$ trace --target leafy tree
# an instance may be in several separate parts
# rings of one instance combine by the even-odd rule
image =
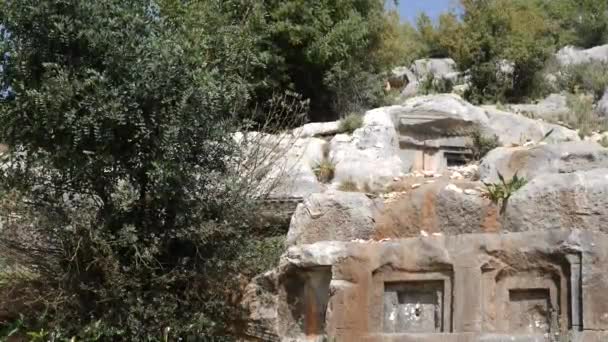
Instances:
[[[559,47],[570,44],[582,47],[587,48],[603,44],[608,41],[608,1],[604,0],[537,0],[538,5],[546,12],[555,24],[555,29],[553,34],[557,35]]]
[[[425,13],[421,13],[418,17],[416,22],[417,28],[420,38],[425,44],[427,49],[426,54],[428,57],[435,58],[442,58],[448,56],[448,52],[443,44],[442,37],[443,31],[443,27],[435,27],[430,17]],[[449,14],[445,14],[441,17],[445,20],[444,16],[449,16]]]
[[[382,95],[382,79],[376,75],[391,66],[383,65],[387,53],[377,53],[383,44],[382,35],[385,34],[386,26],[383,0],[295,0],[291,1],[275,0],[263,0],[263,6],[267,13],[264,51],[269,58],[265,81],[268,86],[261,96],[266,97],[277,89],[291,89],[311,101],[311,119],[316,120],[334,119],[339,115],[344,115],[358,107],[374,106],[380,103]]]
[[[9,261],[26,269],[31,276],[14,285],[29,303],[22,309],[28,324],[35,324],[68,338],[73,335],[104,340],[160,340],[162,336],[215,336],[226,333],[240,316],[230,304],[246,276],[260,271],[265,265],[243,263],[244,249],[256,247],[267,249],[270,245],[249,225],[250,197],[254,188],[240,168],[240,148],[231,134],[240,128],[236,120],[248,107],[248,97],[256,86],[249,75],[264,62],[254,48],[259,42],[251,30],[259,19],[255,8],[237,0],[213,0],[198,2],[134,0],[130,1],[2,0],[0,4],[0,22],[7,33],[1,36],[1,54],[7,56],[0,82],[11,89],[11,96],[0,99],[0,140],[11,148],[3,158],[0,180],[0,216],[15,218],[4,226],[0,238],[0,248]],[[11,310],[14,298],[3,298]]]
[[[409,22],[406,21],[401,24],[401,39],[403,43],[407,50],[403,53],[404,65],[408,66],[414,61],[421,58],[428,56],[428,46],[421,39],[418,32]]]
[[[450,47],[452,54],[463,70],[470,69],[472,86],[468,96],[472,101],[481,102],[488,100],[499,101],[516,101],[525,97],[532,85],[536,71],[540,70],[554,48],[555,43],[550,34],[551,24],[541,9],[528,1],[486,0],[462,0],[463,12],[462,28],[458,31],[458,44]]]

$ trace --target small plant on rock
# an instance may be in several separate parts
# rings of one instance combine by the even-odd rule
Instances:
[[[334,177],[335,171],[335,164],[330,158],[325,158],[320,161],[314,166],[313,171],[318,180],[323,183],[328,183],[332,181]]]
[[[347,116],[341,119],[339,126],[339,130],[340,132],[352,134],[355,130],[363,126],[363,116],[359,114],[353,113],[352,113]]]
[[[483,183],[486,187],[487,193],[488,198],[495,204],[502,204],[504,210],[506,204],[509,198],[518,190],[527,184],[527,179],[518,176],[517,171],[510,181],[506,181],[502,174],[498,171],[498,176],[500,180],[500,183]]]
[[[480,129],[476,129],[471,135],[471,142],[469,145],[470,150],[471,148],[473,160],[478,161],[482,159],[488,153],[492,150],[500,146],[499,138],[495,135],[491,136],[488,136],[482,133]]]
[[[338,185],[338,190],[345,192],[359,192],[360,190],[356,182],[352,181],[354,180],[346,179],[348,180],[344,180]]]

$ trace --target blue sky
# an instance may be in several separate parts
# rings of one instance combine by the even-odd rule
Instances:
[[[454,8],[457,3],[457,0],[399,0],[399,12],[402,20],[407,20],[414,23],[418,14],[425,11],[432,19],[436,19],[440,14]],[[392,0],[388,0],[391,4],[392,7]]]

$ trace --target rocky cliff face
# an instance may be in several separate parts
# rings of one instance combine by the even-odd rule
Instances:
[[[604,233],[565,229],[559,230],[506,234],[474,234],[455,236],[422,237],[381,242],[326,242],[290,247],[276,271],[264,275],[250,286],[250,291],[259,293],[258,298],[266,298],[268,306],[257,302],[258,314],[267,313],[275,334],[284,341],[319,340],[319,336],[328,335],[339,341],[602,341],[608,338],[608,303],[601,297],[608,289],[608,278],[605,273],[608,238]]]
[[[247,288],[244,305],[250,312],[251,326],[247,339],[274,341],[435,341],[608,341],[608,278],[606,274],[608,238],[608,150],[595,142],[581,141],[575,131],[493,108],[473,106],[454,94],[414,97],[394,106],[376,109],[365,113],[362,127],[349,134],[336,132],[337,123],[303,127],[289,134],[305,133],[285,156],[290,159],[298,172],[281,184],[282,194],[289,193],[289,182],[296,184],[301,201],[292,215],[287,236],[287,249],[278,267],[256,278]],[[470,161],[474,133],[496,138],[497,146],[479,162]],[[333,178],[326,183],[310,178],[317,160],[328,159],[334,167]],[[506,189],[515,173],[527,180],[515,188]],[[500,199],[490,196],[489,186],[503,187]]]

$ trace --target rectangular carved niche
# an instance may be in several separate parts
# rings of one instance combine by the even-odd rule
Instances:
[[[304,334],[308,336],[323,335],[325,330],[325,319],[329,296],[329,286],[332,276],[331,267],[317,267],[309,269],[301,269],[284,280],[284,287],[287,310],[279,310],[289,314],[280,316],[286,327],[284,330],[292,335]]]
[[[451,331],[452,293],[452,271],[407,272],[386,268],[375,273],[373,277],[374,284],[373,288],[370,329],[379,333],[442,333]]]
[[[509,319],[509,332],[516,333],[540,334],[549,333],[552,325],[555,326],[557,317],[552,303],[549,289],[511,289],[509,292],[508,315]]]
[[[581,296],[580,275],[580,255],[555,255],[543,260],[539,258],[526,269],[515,269],[500,263],[490,263],[482,267],[483,330],[487,332],[493,332],[526,335],[534,335],[551,334],[566,330],[582,330],[580,300]]]
[[[389,333],[424,333],[441,332],[443,329],[443,308],[444,286],[443,281],[413,281],[409,282],[386,283],[384,295],[384,332]]]

